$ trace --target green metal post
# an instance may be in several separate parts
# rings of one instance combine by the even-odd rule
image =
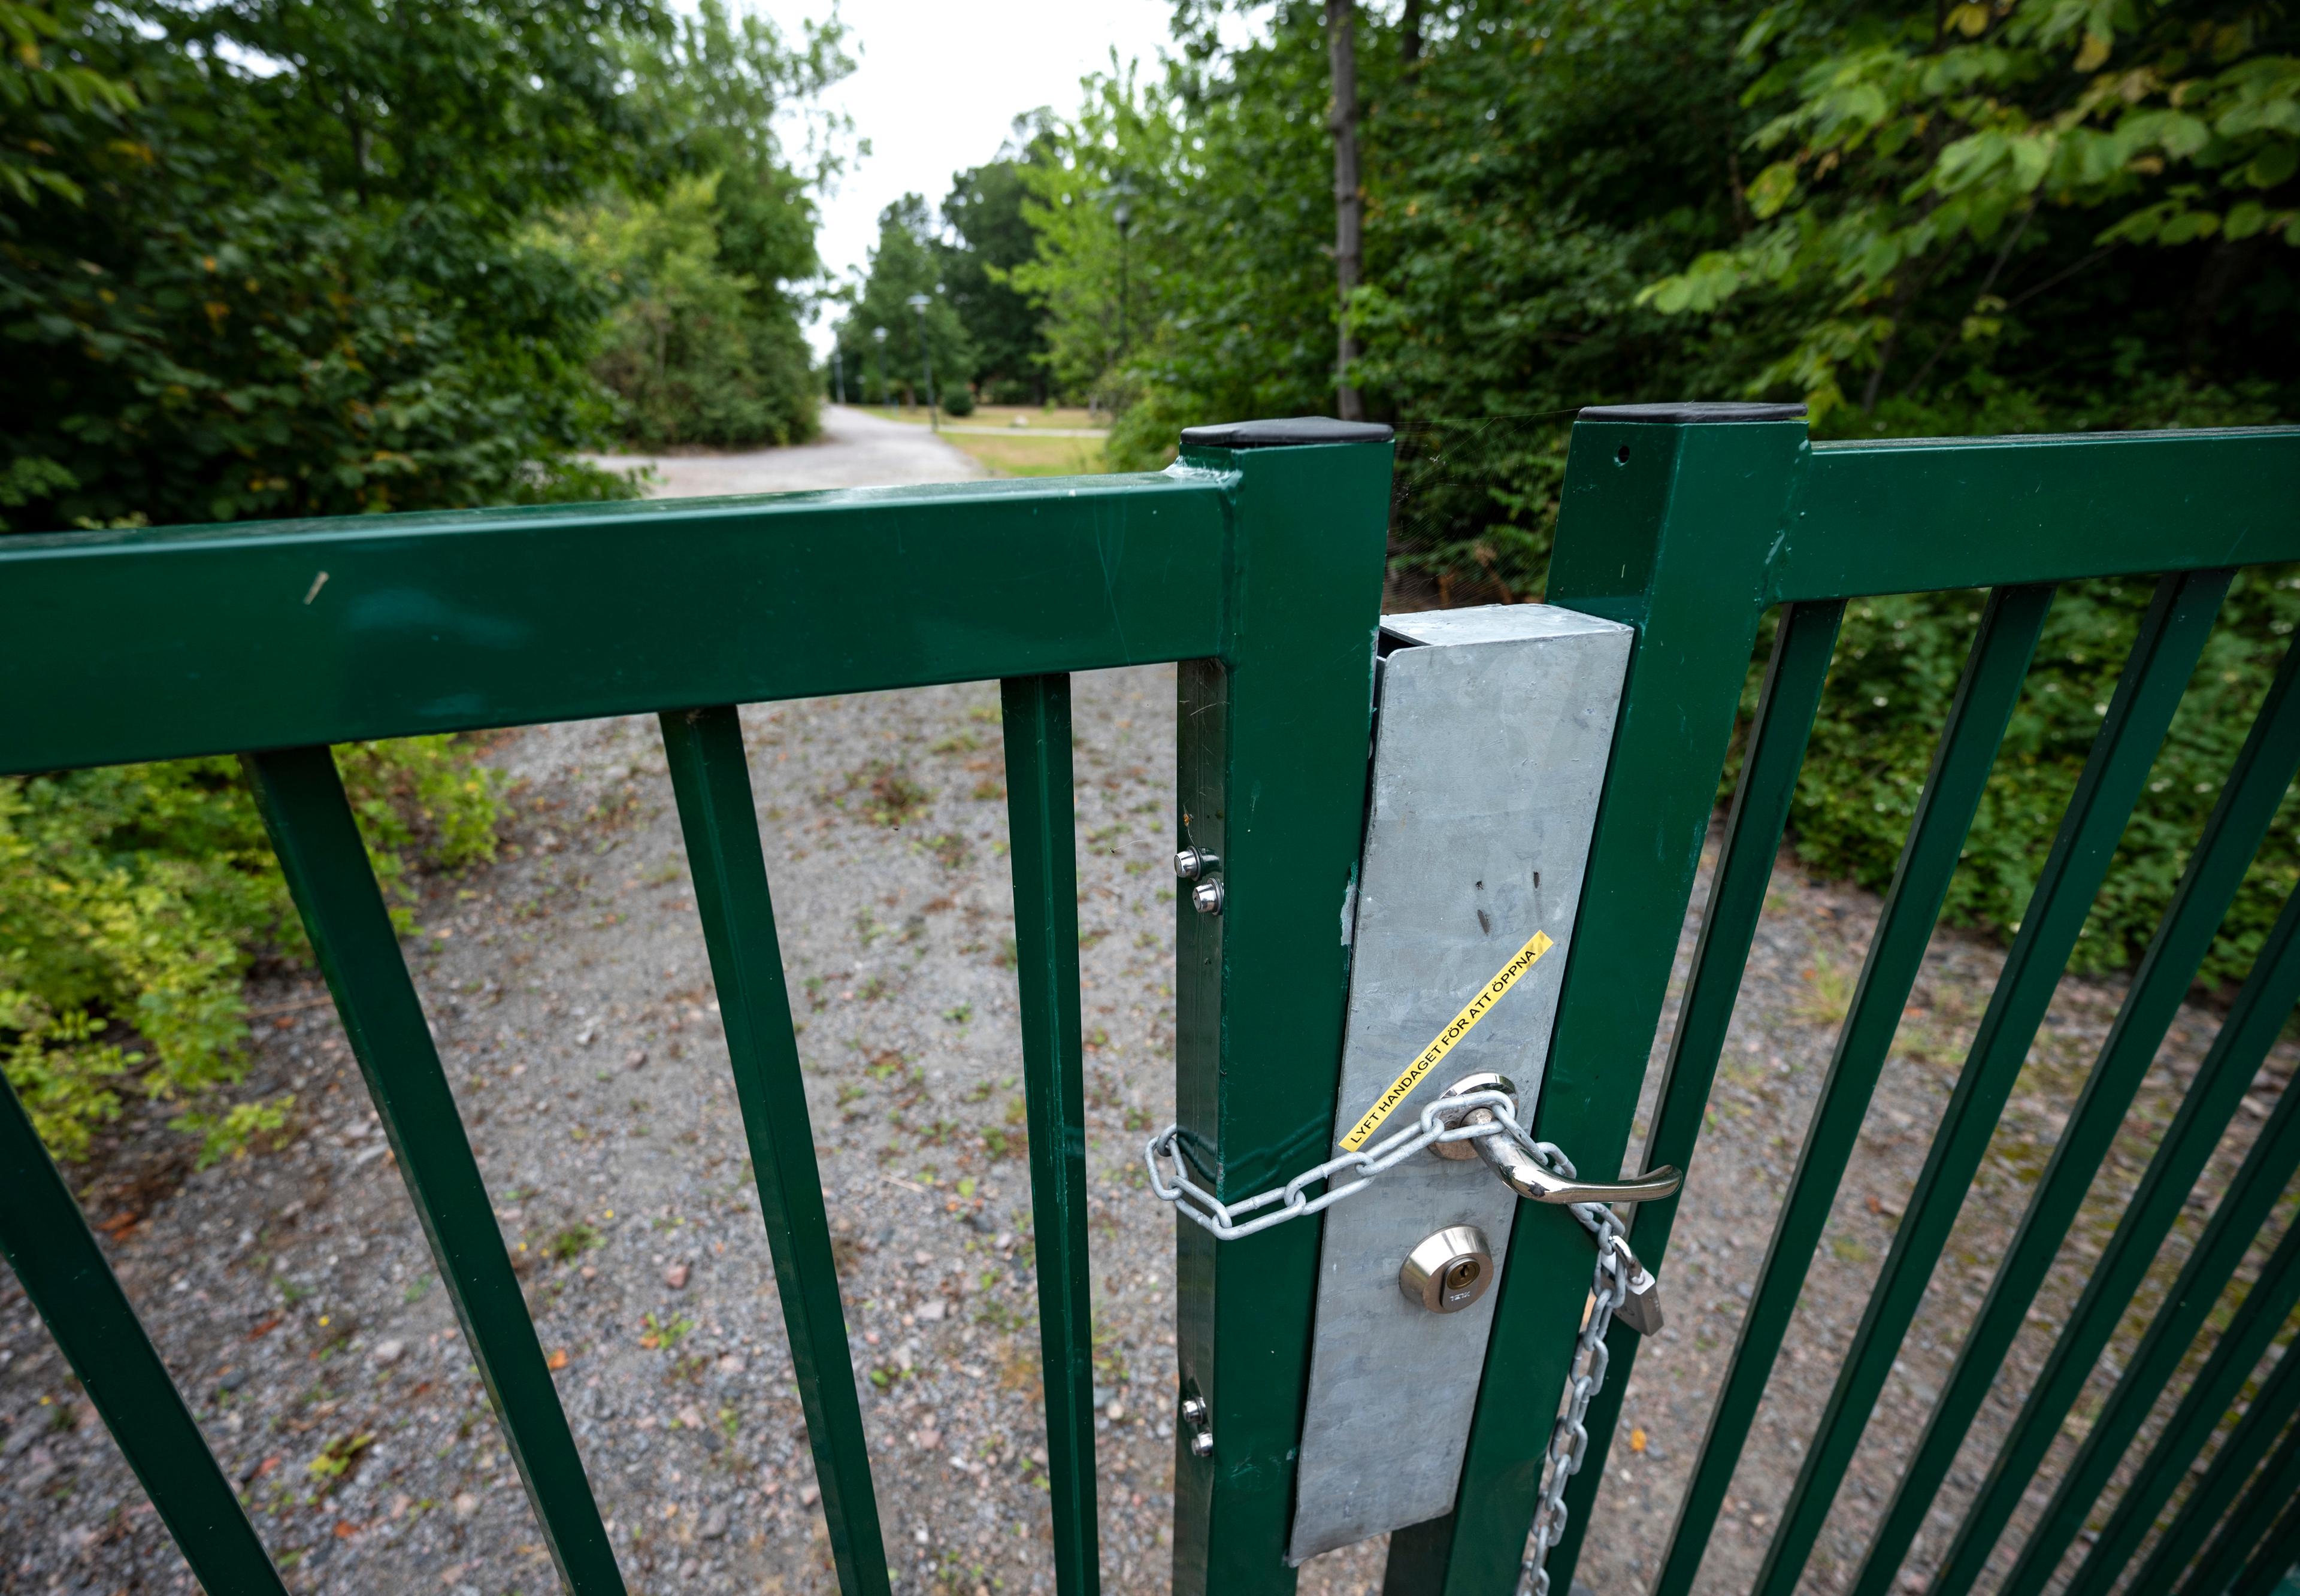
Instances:
[[[1031,1177],[1056,1587],[1062,1596],[1091,1596],[1099,1589],[1093,1401],[1092,1293],[1088,1247],[1070,687],[1066,675],[1010,678],[1001,684]]]
[[[1218,856],[1224,899],[1219,913],[1198,913],[1178,894],[1177,1114],[1197,1177],[1226,1201],[1270,1187],[1329,1155],[1338,1085],[1348,950],[1339,934],[1359,849],[1370,730],[1372,663],[1386,540],[1391,453],[1388,429],[1359,424],[1270,422],[1185,432],[1183,467],[1236,474],[1224,644],[1219,659],[1186,661],[1179,669],[1179,837]],[[1177,1426],[1174,1591],[1178,1596],[1262,1596],[1293,1591],[1296,1575],[1284,1561],[1306,1382],[1319,1233],[1315,1223],[1296,1223],[1225,1243],[1178,1218],[1179,1355],[1181,1391],[1209,1404],[1212,1450],[1203,1459],[1191,1450],[1189,1426]]]
[[[0,1078],[0,1247],[204,1590],[248,1596],[285,1596],[285,1587],[204,1438],[12,1087]]]
[[[890,1588],[826,1213],[738,711],[721,706],[662,715],[661,726],[776,1276],[840,1588],[848,1596],[885,1596]]]
[[[1534,1128],[1596,1179],[1620,1169],[1694,881],[1758,627],[1767,553],[1782,532],[1806,434],[1799,409],[1786,406],[1652,407],[1586,411],[1573,431],[1549,600],[1635,627],[1635,641]],[[1562,1392],[1593,1260],[1588,1235],[1564,1209],[1520,1202],[1500,1284],[1482,1383],[1454,1514],[1393,1534],[1386,1590],[1479,1596],[1513,1588],[1538,1492],[1554,1394]],[[1571,1569],[1553,1555],[1552,1582],[1563,1589]]]
[[[479,1371],[563,1584],[577,1596],[622,1596],[624,1586],[484,1185],[329,748],[318,745],[247,755],[244,761],[270,836]]]

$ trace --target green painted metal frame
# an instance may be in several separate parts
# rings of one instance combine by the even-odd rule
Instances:
[[[1073,670],[1182,661],[1184,828],[1221,844],[1230,911],[1182,919],[1178,1085],[1193,1156],[1229,1194],[1290,1170],[1329,1139],[1347,960],[1333,931],[1355,866],[1391,451],[1365,429],[1350,441],[1196,440],[1178,469],[1150,476],[0,539],[12,625],[0,638],[12,715],[0,733],[0,772],[21,772],[244,750],[274,842],[568,1588],[620,1596],[615,1564],[326,745],[338,742],[615,713],[659,712],[843,1591],[860,1596],[889,1586],[736,702],[975,679],[1004,680],[1027,1076],[1060,1588],[1068,1596],[1096,1589],[1088,1260],[1067,674]],[[1307,1360],[1313,1226],[1213,1254],[1184,1227],[1180,1380],[1212,1401],[1221,1444],[1211,1459],[1183,1458],[1175,1540],[1178,1591],[1290,1592],[1283,1550]],[[277,1592],[279,1580],[12,1095],[0,1114],[0,1164],[10,1201],[0,1238],[70,1355],[109,1364],[88,1385],[206,1588]],[[96,659],[69,645],[101,616],[120,644]]]
[[[1854,1584],[1854,1596],[1886,1596],[1997,1374],[2221,922],[2300,766],[2300,650],[2288,650],[2129,988],[1978,1316]]]
[[[12,1089],[4,1089],[0,1098],[0,1247],[167,1527],[210,1589],[256,1596],[286,1596],[286,1589],[229,1481],[206,1445],[195,1420]]]
[[[1943,1192],[1871,1310],[1855,1363],[1834,1402],[1848,1445],[1903,1330],[1962,1191],[1947,1176],[1977,1154],[2061,962],[2146,767],[2231,568],[2300,559],[2300,429],[1813,445],[1775,409],[1650,406],[1584,412],[1569,458],[1549,600],[1634,625],[1638,633],[1536,1127],[1590,1170],[1619,1168],[1709,819],[1712,785],[1688,775],[1721,769],[1750,649],[1768,608],[1832,605],[1872,593],[1989,588],[1988,612],[1815,1121],[1659,1587],[1688,1586],[1812,1250],[1803,1233],[1827,1204],[1938,907],[2054,585],[2100,576],[2162,577],[2162,624],[2179,634],[2159,658],[2145,640],[2122,710],[2056,848],[2059,910],[2032,934],[1962,1084],[1951,1136],[1931,1161]],[[1455,1513],[1394,1535],[1386,1592],[1491,1592],[1513,1576],[1538,1488],[1546,1427],[1502,1393],[1562,1387],[1580,1296],[1543,1287],[1587,1269],[1587,1244],[1554,1212],[1524,1209],[1513,1237]],[[1647,1164],[1689,1158],[1779,830],[1751,783],[1785,802],[1812,713],[1780,689],[1778,652],[1646,1155]],[[2243,877],[2254,808],[2229,816],[2228,800],[2158,940],[2162,968],[2115,1060],[2126,1066],[2161,1001],[2186,987],[2172,970],[2218,923],[2204,901]],[[1567,1537],[1548,1560],[1553,1583],[1571,1576],[1635,1346],[1620,1328],[1609,1342],[1614,1393],[1595,1406],[1585,1473],[1569,1490]],[[1808,1465],[1796,1510],[1778,1533],[1765,1578],[1775,1590],[1793,1586],[1843,1464],[1841,1443]],[[1649,1266],[1665,1255],[1672,1205],[1638,1211],[1632,1240]],[[2048,1211],[2029,1224],[2031,1254],[2063,1223]],[[2281,990],[2279,961],[2264,954],[2254,985]],[[2229,1080],[2250,1043],[2223,1047]],[[1863,1579],[1892,1578],[1896,1554]],[[2268,774],[2244,791],[2255,808]],[[2288,757],[2279,740],[2259,760]]]
[[[329,749],[317,745],[249,755],[245,763],[266,828],[562,1584],[579,1596],[623,1596],[615,1559],[460,1116]]]
[[[2140,1583],[2153,1572],[2169,1576],[2206,1531],[2213,1537],[2178,1587],[2175,1596],[2220,1596],[2238,1575],[2246,1554],[2263,1539],[2282,1505],[2300,1499],[2300,1425],[2294,1425],[2231,1509],[2221,1501],[2184,1517],[2167,1537],[2168,1548],[2178,1542],[2186,1550],[2169,1552],[2161,1565],[2145,1566],[2133,1588],[2141,1591],[2171,1588],[2169,1577],[2159,1578],[2155,1584]],[[2300,1392],[2300,1361],[2288,1351],[2283,1385]],[[2215,1483],[2210,1473],[2197,1489],[2200,1500]],[[2232,1470],[2231,1484],[2244,1485],[2240,1474]],[[2196,1527],[2190,1534],[2179,1533],[2191,1520]],[[2290,1417],[2289,1404],[2279,1403],[2287,1418]],[[2221,1459],[2215,1458],[2215,1474]]]
[[[1091,1596],[1099,1587],[1094,1428],[1091,1277],[1088,1264],[1088,1208],[1070,681],[1064,675],[1008,678],[1001,687],[1029,1149],[1037,1253],[1040,1265],[1039,1314],[1057,1588],[1065,1595]]]
[[[2287,1427],[2300,1410],[2300,1359],[2288,1343],[2282,1359],[2262,1385],[2132,1580],[2136,1591],[2174,1591],[2181,1596],[2222,1588],[2238,1570],[2233,1560],[2263,1534],[2277,1503],[2300,1493],[2300,1426]]]
[[[1179,837],[1221,856],[1225,910],[1207,916],[1178,902],[1177,1101],[1189,1160],[1227,1199],[1283,1180],[1329,1145],[1348,952],[1335,934],[1358,845],[1389,451],[1371,442],[1254,448],[1188,441],[1180,465],[1159,476],[0,540],[0,569],[20,623],[0,637],[0,673],[23,709],[0,735],[0,772],[250,750],[267,819],[558,1559],[572,1588],[620,1591],[610,1551],[325,746],[327,743],[554,719],[661,711],[844,1587],[883,1590],[887,1576],[736,711],[722,706],[809,694],[1001,678],[1010,779],[1060,1584],[1094,1590],[1074,857],[1070,837],[1067,672],[1179,660]],[[2158,600],[1929,1168],[1945,1194],[1904,1225],[1765,1578],[1786,1590],[1953,1217],[1954,1176],[1976,1155],[2231,567],[2300,559],[2300,429],[1816,446],[1777,410],[1593,411],[1575,428],[1550,598],[1633,625],[1637,637],[1536,1129],[1593,1171],[1619,1167],[1723,766],[1747,661],[1766,611],[1787,605],[1648,1157],[1689,1159],[1844,602],[1870,593],[1986,586],[1981,628],[1789,1201],[1807,1224],[1833,1190],[2055,584],[2096,576],[2158,575]],[[1316,1227],[1295,1225],[1224,1246],[1179,1227],[1180,1392],[1209,1402],[1212,1454],[1177,1436],[1175,1590],[1279,1593],[1308,1354]],[[1546,1427],[1527,1423],[1517,1393],[1562,1387],[1588,1243],[1566,1215],[1521,1210],[1456,1512],[1394,1536],[1388,1589],[1484,1593],[1516,1578]],[[2049,1439],[2300,986],[2300,899],[2288,904],[1935,1588],[1967,1589],[2001,1531],[2021,1454]],[[2086,1135],[2121,1112],[2116,1098],[2216,919],[2295,756],[2288,661],[2087,1092]],[[2300,1107],[2280,1103],[2126,1380],[2180,1357],[2300,1156]],[[1778,1236],[1686,1523],[1723,1490],[1804,1263],[1796,1230]],[[120,1335],[126,1299],[79,1254],[35,1265],[61,1335]],[[2023,1279],[2065,1227],[2071,1175],[2046,1181],[1991,1301],[2027,1301]],[[196,1572],[218,1588],[270,1588],[232,1579],[230,1517],[179,1512]],[[2096,1429],[2030,1562],[2123,1448]],[[2258,1303],[2196,1401],[2199,1417],[2259,1335],[2283,1277]],[[2273,1583],[2299,1526],[2268,1527],[2238,1585]],[[1633,1234],[1651,1264],[1665,1253],[1673,1207],[1649,1209]],[[97,612],[121,643],[96,668],[71,644]],[[1587,1511],[1629,1357],[1572,1500]]]
[[[833,1251],[738,711],[728,705],[662,714],[660,724],[772,1262],[840,1589],[853,1596],[886,1596],[889,1583]]]

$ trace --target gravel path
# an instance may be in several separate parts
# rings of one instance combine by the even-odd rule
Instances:
[[[822,407],[822,434],[815,442],[799,446],[730,453],[714,453],[594,456],[595,462],[619,470],[646,465],[657,473],[648,490],[649,497],[689,497],[847,486],[945,482],[979,478],[987,474],[982,463],[922,428],[887,420],[848,407],[829,404]]]

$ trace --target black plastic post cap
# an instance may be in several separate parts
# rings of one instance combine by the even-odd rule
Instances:
[[[1579,411],[1577,420],[1599,422],[1665,424],[1705,424],[1782,421],[1804,419],[1808,411],[1803,403],[1706,402],[1675,402],[1584,407]]]
[[[1389,441],[1395,430],[1387,424],[1342,420],[1320,415],[1264,420],[1187,428],[1179,436],[1183,447],[1236,450],[1250,448]]]

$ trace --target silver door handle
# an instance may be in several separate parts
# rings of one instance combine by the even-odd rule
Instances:
[[[1673,1196],[1682,1185],[1682,1171],[1668,1165],[1628,1182],[1598,1183],[1560,1175],[1543,1166],[1531,1153],[1505,1134],[1439,1143],[1432,1151],[1446,1159],[1479,1158],[1521,1196],[1533,1201],[1554,1204],[1645,1202]],[[1497,1090],[1516,1096],[1516,1085],[1504,1076],[1479,1072],[1455,1082],[1439,1100]],[[1467,1111],[1440,1114],[1441,1122],[1455,1126],[1496,1123],[1492,1110],[1481,1106]]]
[[[1483,1160],[1521,1196],[1533,1201],[1554,1204],[1597,1203],[1602,1204],[1634,1203],[1655,1201],[1674,1195],[1681,1186],[1683,1176],[1676,1168],[1666,1166],[1630,1181],[1606,1184],[1558,1176],[1542,1166],[1517,1143],[1504,1136],[1488,1136],[1473,1143]],[[1479,1109],[1469,1116],[1469,1123],[1480,1123],[1479,1117],[1490,1111]]]

